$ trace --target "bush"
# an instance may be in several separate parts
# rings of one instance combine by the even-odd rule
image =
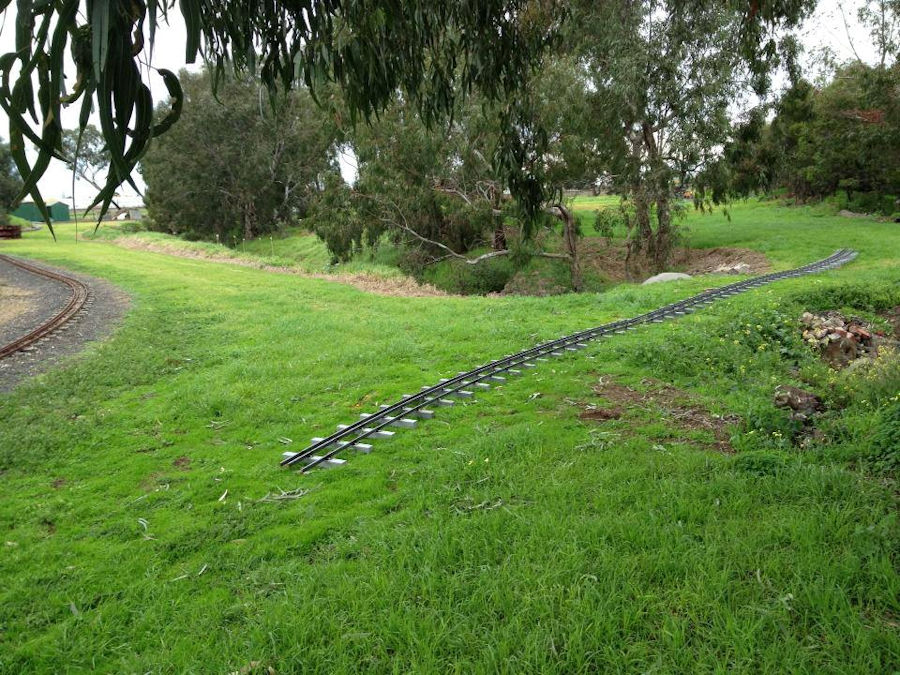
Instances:
[[[879,417],[871,432],[871,439],[870,456],[875,470],[882,473],[896,473],[900,466],[900,396],[895,396],[892,404],[881,410]]]
[[[489,293],[501,292],[516,272],[516,267],[512,260],[501,258],[496,258],[473,265],[457,260],[447,261],[426,268],[422,276],[428,282],[446,291],[464,295],[485,295]],[[402,266],[410,270],[409,260]]]
[[[838,308],[852,307],[864,311],[871,312],[888,309],[900,304],[900,288],[895,284],[884,281],[867,281],[863,282],[829,285],[823,285],[798,291],[790,295],[788,299],[803,306],[812,311],[819,311]]]
[[[231,244],[277,230],[280,225],[303,217],[324,173],[334,168],[332,150],[336,132],[328,117],[305,90],[272,99],[275,106],[261,105],[259,83],[251,79],[221,79],[216,100],[213,92],[211,71],[181,76],[185,102],[179,121],[169,132],[154,140],[143,158],[141,172],[147,185],[146,202],[154,229],[168,233]]]

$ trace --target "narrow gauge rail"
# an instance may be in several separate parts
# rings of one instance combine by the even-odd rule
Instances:
[[[426,406],[446,406],[454,403],[445,396],[471,397],[474,393],[471,388],[489,389],[491,382],[504,382],[507,375],[520,375],[522,371],[517,368],[534,368],[537,362],[547,361],[549,356],[560,356],[586,347],[588,341],[623,333],[645,323],[658,323],[690,313],[715,301],[777,281],[820,272],[838,267],[853,260],[858,254],[850,249],[841,249],[825,259],[791,270],[763,275],[710,290],[632,318],[616,321],[549,341],[440,381],[437,385],[425,387],[418,393],[403,396],[399,401],[391,405],[382,406],[378,412],[362,415],[359,421],[349,425],[340,425],[338,431],[324,438],[314,438],[312,444],[300,452],[283,452],[282,466],[302,465],[302,471],[306,472],[318,466],[338,466],[344,462],[335,457],[348,448],[368,453],[372,446],[361,442],[373,438],[384,438],[394,435],[385,429],[390,426],[412,428],[417,422],[409,417],[430,418],[435,414]]]
[[[11,257],[0,253],[0,260],[16,266],[31,273],[61,282],[68,286],[72,293],[67,303],[60,311],[33,330],[0,348],[0,359],[29,346],[60,327],[71,319],[83,308],[89,297],[89,291],[87,286],[77,279]]]

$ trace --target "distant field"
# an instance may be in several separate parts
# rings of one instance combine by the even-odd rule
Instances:
[[[617,208],[620,202],[620,197],[616,195],[602,195],[594,197],[577,197],[573,200],[572,205],[573,210],[578,211],[592,211],[600,209],[613,208]]]
[[[779,269],[814,260],[844,246],[859,249],[860,259],[844,269],[739,295],[679,321],[642,328],[541,367],[456,406],[333,470],[303,476],[277,467],[281,453],[423,385],[541,340],[644,311],[726,281],[712,276],[644,287],[624,283],[603,293],[544,297],[383,297],[329,281],[115,246],[104,240],[74,242],[72,225],[62,225],[55,244],[44,230],[0,244],[0,252],[30,257],[108,279],[133,295],[132,309],[112,339],[0,398],[0,672],[343,672],[892,672],[900,670],[897,475],[876,469],[874,435],[899,414],[897,375],[833,375],[801,340],[797,319],[803,310],[843,307],[869,319],[900,302],[900,226],[863,219],[844,219],[819,210],[746,203],[730,214],[690,215],[684,236],[695,247],[736,246],[762,250]],[[791,441],[799,427],[771,403],[777,383],[811,388],[832,407],[821,422],[827,438],[801,451]],[[303,235],[252,242],[243,254],[321,266],[323,249]],[[218,256],[222,247],[166,241]],[[298,499],[272,499],[298,489]]]

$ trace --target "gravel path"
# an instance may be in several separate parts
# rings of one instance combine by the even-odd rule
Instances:
[[[28,262],[81,280],[89,289],[88,301],[83,310],[67,323],[25,351],[20,351],[0,360],[0,392],[12,390],[22,379],[47,371],[66,358],[79,352],[88,341],[102,340],[111,333],[131,303],[124,292],[105,281],[29,260]],[[32,273],[0,260],[0,346],[23,335],[51,317],[64,307],[71,295],[70,289],[63,283]]]

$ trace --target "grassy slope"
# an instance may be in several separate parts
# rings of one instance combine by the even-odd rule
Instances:
[[[227,672],[257,660],[280,671],[433,670],[663,670],[887,671],[900,667],[896,505],[889,487],[829,459],[833,452],[781,452],[784,468],[761,476],[728,457],[697,448],[650,409],[636,422],[598,427],[579,422],[574,401],[596,401],[589,388],[604,374],[638,386],[645,376],[668,380],[694,393],[715,411],[737,413],[745,419],[739,448],[777,450],[784,417],[769,409],[772,385],[790,380],[790,363],[756,347],[760,337],[737,330],[743,323],[795,317],[803,295],[813,304],[843,285],[897,286],[898,227],[750,206],[737,209],[729,226],[719,216],[693,220],[690,237],[698,245],[754,245],[764,249],[779,267],[810,260],[844,245],[863,253],[853,267],[817,278],[808,288],[796,280],[734,299],[681,321],[643,329],[542,368],[393,439],[336,471],[304,477],[277,468],[282,436],[303,444],[307,438],[443,375],[561,333],[641,311],[708,286],[710,279],[557,298],[383,298],[326,282],[66,240],[53,244],[40,232],[1,246],[2,252],[32,256],[110,279],[132,293],[135,305],[116,337],[69,364],[0,398],[0,572],[0,670],[11,672],[98,668],[106,671]],[[297,501],[259,503],[265,493],[301,487],[311,492]],[[815,370],[810,356],[798,356],[802,367]]]
[[[125,244],[140,245],[170,252],[178,252],[201,258],[233,259],[259,265],[290,267],[312,273],[365,273],[384,278],[399,276],[401,272],[392,264],[390,247],[382,247],[373,255],[368,252],[345,264],[333,267],[330,263],[330,256],[323,242],[316,236],[300,229],[289,229],[283,235],[267,236],[239,243],[234,247],[203,241],[188,241],[165,233],[145,231],[133,232],[122,230],[119,224],[104,223],[96,234],[90,234],[86,237],[93,241],[125,240]],[[74,227],[63,227],[60,234],[62,240],[70,239],[74,234]]]

